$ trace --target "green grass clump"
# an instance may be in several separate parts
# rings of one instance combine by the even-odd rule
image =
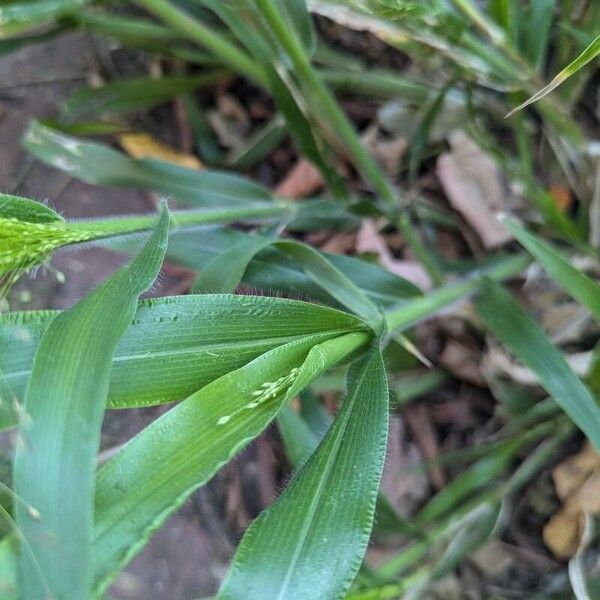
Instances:
[[[147,0],[120,4],[82,0],[16,1],[0,12],[0,50],[6,52],[68,30],[83,29],[162,60],[166,77],[124,79],[75,92],[55,121],[31,122],[22,143],[34,157],[90,184],[142,189],[175,199],[186,209],[85,221],[65,220],[44,205],[13,196],[0,196],[0,275],[12,282],[20,272],[45,263],[63,246],[97,241],[135,257],[69,310],[12,312],[0,315],[0,428],[19,428],[13,468],[15,506],[0,507],[14,531],[0,540],[0,589],[11,598],[102,598],[118,574],[190,495],[275,421],[294,474],[282,495],[246,530],[217,597],[221,600],[301,600],[418,598],[488,541],[504,536],[511,506],[538,474],[559,461],[566,447],[588,439],[600,452],[599,363],[600,286],[591,273],[599,267],[598,180],[594,144],[578,111],[592,77],[600,27],[600,3],[546,0],[435,0],[427,3],[396,0],[242,0],[238,2]],[[389,414],[463,377],[442,369],[424,370],[416,326],[472,301],[468,310],[454,312],[480,352],[489,343],[512,368],[482,374],[496,412],[482,444],[437,457],[428,467],[455,466],[456,476],[409,516],[400,516],[380,486],[387,443]],[[515,240],[487,252],[460,218],[429,191],[433,161],[448,151],[446,138],[460,128],[520,200],[519,211],[503,221]],[[105,138],[130,129],[137,111],[153,109],[176,99],[204,168],[190,169],[157,159],[134,159],[110,147]],[[430,280],[427,292],[367,259],[326,253],[305,243],[311,231],[357,231],[366,220],[383,235],[394,235]],[[505,281],[517,285],[531,263],[554,281],[554,292],[573,298],[591,315],[580,337],[553,338]],[[241,83],[243,95],[272,98],[273,113],[238,143],[218,140],[196,92],[206,98],[224,81]],[[326,191],[301,203],[279,198],[249,176],[287,137],[319,173]],[[370,152],[339,99],[348,96],[378,107],[382,129],[399,115],[409,150],[387,171]],[[101,466],[96,464],[105,409],[174,404]],[[139,296],[153,284],[165,257],[199,273],[190,295],[139,302]],[[344,50],[321,34],[330,25],[379,38],[381,63],[401,58],[411,66],[402,72]],[[567,575],[578,599],[590,597],[597,582],[585,569],[589,534],[569,564]],[[376,540],[402,538],[387,563],[374,568],[364,559],[372,531]],[[339,407],[333,416],[317,400],[322,389],[338,392]],[[443,245],[449,237],[474,250],[449,259]],[[568,353],[584,347],[590,367],[583,371]],[[557,203],[552,186],[568,193],[569,207]],[[240,285],[267,295],[235,294]],[[386,246],[388,265],[396,258]]]

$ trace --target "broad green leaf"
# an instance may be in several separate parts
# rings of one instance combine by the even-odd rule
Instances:
[[[165,103],[179,95],[195,91],[197,89],[213,85],[223,79],[223,72],[214,72],[192,77],[172,76],[159,79],[149,78],[136,78],[112,82],[97,88],[82,87],[69,97],[63,107],[62,113],[65,119],[72,121],[93,116],[108,114],[120,114],[142,109],[149,109]]]
[[[21,544],[20,575],[21,592],[24,598],[87,598],[92,582],[92,545],[94,472],[113,356],[117,344],[134,315],[139,295],[150,286],[158,274],[166,249],[169,224],[168,211],[164,207],[156,231],[138,257],[74,307],[54,319],[40,341],[27,391],[20,430],[21,442],[16,451],[14,469],[15,493],[23,500],[15,505],[16,522],[26,541]]]
[[[503,222],[519,242],[534,256],[553,279],[570,295],[590,310],[596,320],[600,323],[600,285],[585,274],[574,267],[570,263],[562,254],[551,245],[525,230],[512,220],[507,220]]]
[[[371,337],[367,333],[357,332],[343,335],[332,331],[306,336],[265,353],[240,369],[231,372],[201,389],[154,422],[134,438],[98,472],[96,490],[95,567],[97,585],[101,593],[117,572],[147,541],[150,536],[185,500],[196,488],[208,481],[217,470],[263,430],[285,404],[320,374],[367,343]]]
[[[574,373],[561,354],[551,343],[542,329],[505,290],[488,280],[482,282],[481,293],[476,302],[477,310],[487,328],[499,339],[528,367],[536,374],[542,387],[546,390],[577,426],[583,431],[594,446],[600,451],[600,408],[588,389]]]
[[[301,266],[306,275],[342,305],[359,315],[375,329],[380,331],[382,324],[382,314],[369,298],[329,261],[320,253],[309,246],[295,241],[274,239],[269,237],[255,236],[246,239],[244,243],[233,247],[211,261],[202,272],[195,286],[197,290],[215,291],[221,288],[226,292],[232,292],[239,284],[254,255],[270,245],[279,249]]]
[[[376,497],[384,462],[388,420],[388,393],[385,372],[380,353],[376,350],[351,371],[348,394],[333,425],[311,458],[298,471],[280,498],[250,526],[238,548],[228,575],[218,595],[219,600],[278,598],[287,600],[304,598],[312,600],[341,598],[349,587],[360,565],[368,542],[374,514]]]
[[[339,303],[352,311],[363,319],[379,333],[383,325],[383,314],[373,302],[339,270],[335,266],[312,247],[297,242],[286,240],[282,240],[275,243],[276,247],[302,267],[307,276],[315,282]]]
[[[318,434],[314,433],[305,419],[290,407],[284,407],[278,415],[277,420],[278,428],[282,438],[286,454],[293,468],[299,468],[306,462],[317,447],[331,425],[332,419],[327,413]],[[400,518],[388,498],[381,491],[377,496],[374,520],[374,532],[383,535],[391,535],[400,533],[409,537],[422,537],[422,532],[416,527],[411,526],[411,523]],[[309,393],[303,392],[303,406]]]
[[[261,290],[290,293],[302,297],[309,297],[328,302],[332,301],[331,297],[326,293],[305,274],[301,267],[274,248],[266,248],[257,255],[247,267],[242,283]],[[386,306],[400,303],[408,299],[422,296],[420,290],[413,284],[370,262],[344,255],[323,253],[326,258],[374,302]],[[196,231],[177,231],[171,234],[169,243],[168,258],[188,268],[201,271],[210,261],[230,248],[243,244],[250,235],[236,230],[220,228],[203,228]],[[118,249],[124,247],[111,242],[111,247]]]
[[[24,146],[38,159],[88,183],[124,187],[136,187],[170,195],[189,205],[218,206],[237,205],[251,201],[271,201],[272,197],[265,188],[244,178],[222,172],[192,170],[161,161],[148,159],[140,160],[132,159],[104,145],[83,140],[60,133],[35,121],[29,127],[23,139]]]
[[[329,331],[344,333],[364,326],[358,319],[335,310],[299,301],[265,297],[214,295],[202,295],[145,300],[140,303],[132,323],[123,335],[115,350],[108,394],[108,408],[134,407],[181,400],[221,376],[244,365],[263,353],[303,337]],[[0,405],[0,425],[5,428],[15,423],[11,398],[23,399],[31,373],[34,356],[42,335],[59,313],[55,311],[11,313],[0,316],[0,371],[3,381],[12,392],[8,401]]]
[[[210,260],[202,270],[193,287],[192,291],[199,293],[214,292],[233,293],[240,284],[250,263],[259,252],[273,244],[276,238],[260,235],[245,237],[240,243],[233,246]]]
[[[0,194],[0,218],[15,219],[22,221],[38,223],[49,223],[63,220],[61,216],[53,210],[41,203],[22,197]]]
[[[597,57],[600,53],[600,34],[584,49],[582,53],[556,75],[549,84],[544,87],[524,102],[508,113],[507,118],[516,112],[534,103],[543,98],[558,87],[565,81],[586,65]]]

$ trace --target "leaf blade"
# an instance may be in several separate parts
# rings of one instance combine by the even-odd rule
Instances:
[[[382,472],[387,434],[387,385],[381,355],[376,351],[355,370],[349,394],[334,424],[313,456],[297,473],[280,499],[254,522],[239,545],[231,570],[218,595],[219,600],[235,600],[242,598],[328,599],[341,597],[348,588],[360,565],[372,524],[379,481]]]
[[[16,505],[16,520],[33,555],[24,549],[19,562],[23,597],[44,597],[46,592],[57,597],[87,597],[91,583],[92,559],[93,485],[96,455],[114,348],[133,315],[139,295],[151,285],[157,275],[165,253],[169,223],[168,211],[164,207],[155,233],[137,258],[73,308],[55,319],[42,338],[35,360],[25,402],[27,417],[19,430],[24,440],[15,455],[15,491],[24,501]],[[111,314],[110,326],[106,324],[106,314]],[[38,565],[44,580],[40,580]],[[33,507],[35,514],[27,506]]]
[[[516,356],[538,376],[540,383],[577,426],[583,431],[596,448],[600,450],[600,409],[587,388],[573,372],[561,354],[550,342],[541,328],[505,290],[488,280],[484,280],[480,294],[475,303],[478,312],[488,329],[509,347]]]

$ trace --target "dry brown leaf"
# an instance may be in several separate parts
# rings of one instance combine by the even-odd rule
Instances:
[[[386,456],[385,467],[382,478],[381,488],[393,506],[402,517],[407,517],[429,496],[429,479],[423,469],[417,468],[422,465],[423,458],[417,446],[408,442],[403,421],[397,416],[391,414],[389,425],[389,438]]]
[[[416,442],[428,461],[433,461],[439,457],[440,451],[437,433],[432,423],[428,408],[425,404],[419,403],[418,404],[410,405],[403,411],[403,415],[409,428]],[[446,483],[446,478],[445,473],[441,465],[434,463],[429,470],[431,483],[436,490],[443,488]]]
[[[324,181],[322,176],[318,169],[305,159],[299,159],[278,185],[275,190],[276,195],[287,198],[304,198],[314,193],[324,186]]]
[[[558,185],[551,185],[548,191],[555,201],[559,209],[563,212],[568,211],[572,204],[574,199],[570,189],[564,186]]]
[[[451,205],[459,212],[476,232],[485,248],[490,249],[496,248],[510,241],[513,237],[496,218],[496,213],[511,208],[498,166],[462,131],[454,131],[449,137],[451,151],[440,156],[437,163],[437,176]]]
[[[410,281],[425,291],[431,289],[432,283],[427,273],[420,264],[414,261],[402,260],[394,258],[382,236],[379,233],[376,223],[372,220],[364,219],[361,223],[357,236],[356,243],[356,251],[359,253],[374,253],[378,256],[380,264],[385,267],[391,272]]]
[[[384,168],[390,175],[395,176],[399,174],[402,166],[402,159],[408,146],[407,138],[401,137],[396,137],[391,139],[387,139],[382,136],[377,125],[372,125],[361,137],[362,141],[369,152]]]
[[[457,340],[451,339],[446,344],[440,358],[440,363],[454,375],[479,387],[485,387],[485,381],[479,368],[479,363],[481,359],[479,352],[475,349],[471,348]]]
[[[180,152],[168,146],[147,133],[141,132],[137,133],[125,133],[118,136],[119,143],[129,156],[138,159],[150,158],[163,160],[180,166],[192,169],[201,169],[203,165],[197,157],[193,155]]]
[[[569,503],[556,513],[552,517],[545,525],[543,529],[543,537],[545,545],[549,548],[556,557],[563,560],[571,558],[576,552],[578,547],[582,531],[581,514],[577,500]]]
[[[557,495],[561,500],[565,500],[579,490],[596,468],[600,466],[600,458],[590,443],[586,442],[581,451],[567,458],[553,470],[552,475]]]
[[[579,453],[569,457],[553,470],[552,475],[557,496],[564,502],[561,508],[555,513],[544,527],[543,532],[543,538],[546,545],[556,557],[563,559],[571,558],[576,552],[579,546],[584,524],[584,513],[600,514],[600,458],[590,443],[587,442]]]

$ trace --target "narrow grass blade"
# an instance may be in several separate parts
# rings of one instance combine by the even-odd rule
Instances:
[[[265,248],[249,264],[243,279],[243,283],[255,289],[293,294],[302,298],[308,297],[331,303],[331,297],[306,275],[300,266],[288,258],[275,248]],[[375,264],[349,256],[327,253],[322,254],[375,303],[388,307],[423,295],[421,291],[413,284],[402,278]],[[189,268],[201,271],[210,261],[230,248],[242,244],[249,235],[236,230],[221,228],[204,228],[194,232],[190,231],[174,232],[170,238],[168,256],[171,260]],[[122,247],[111,243],[111,247]]]
[[[600,54],[600,34],[587,46],[581,54],[555,76],[550,83],[536,93],[527,100],[509,112],[506,117],[508,117],[543,98],[558,87],[570,77],[594,59]]]
[[[113,115],[120,114],[142,109],[150,109],[165,103],[179,95],[192,92],[197,89],[213,85],[223,80],[224,73],[216,71],[194,77],[171,76],[159,79],[149,78],[135,78],[112,82],[98,88],[82,88],[78,90],[68,98],[63,107],[62,113],[64,118],[70,122],[80,119],[109,114]]]
[[[273,201],[270,193],[263,187],[249,180],[225,172],[192,170],[158,160],[135,160],[102,144],[87,141],[63,134],[37,122],[32,122],[23,139],[23,145],[40,161],[60,169],[88,183],[124,187],[135,187],[151,190],[171,196],[189,205],[215,206],[222,207],[253,201]]]
[[[256,16],[250,2],[246,0],[234,7],[215,0],[202,0],[206,5],[226,23],[234,34],[249,50],[262,72],[265,84],[268,88],[279,110],[285,117],[287,126],[303,155],[313,162],[321,172],[334,193],[341,197],[347,196],[345,187],[332,162],[331,150],[323,138],[320,128],[315,125],[315,117],[298,97],[299,93],[296,89],[284,57],[278,61],[279,49],[272,41],[271,37],[263,34],[261,21]],[[279,10],[286,5],[292,6],[298,0],[285,0],[278,2]],[[293,31],[293,27],[289,27],[289,22],[285,24]]]
[[[225,293],[233,293],[240,284],[250,263],[259,252],[273,244],[275,238],[261,235],[244,238],[241,243],[234,246],[214,258],[203,268],[194,285],[192,291],[196,293],[216,292]]]
[[[304,50],[310,57],[314,54],[316,46],[316,36],[311,16],[307,7],[306,0],[276,0],[276,2],[289,23],[294,29],[304,48]]]
[[[26,31],[42,23],[50,22],[54,19],[59,19],[76,13],[82,7],[91,0],[37,0],[26,2],[12,2],[4,3],[1,14],[0,27],[0,39]]]
[[[397,330],[402,331],[432,316],[442,309],[475,293],[480,288],[482,276],[499,281],[512,277],[526,268],[530,261],[527,257],[520,255],[516,255],[509,257],[505,257],[484,269],[475,271],[461,281],[441,287],[423,296],[401,304],[397,309],[393,309],[386,312],[387,327],[389,331]]]
[[[219,600],[278,598],[315,600],[341,598],[349,587],[359,567],[367,545],[372,525],[378,486],[383,467],[387,435],[388,413],[388,393],[384,368],[380,353],[376,351],[351,371],[348,395],[332,427],[308,462],[300,468],[281,497],[251,525],[238,548],[232,567],[218,595]]]
[[[482,282],[481,293],[476,302],[477,310],[487,328],[499,339],[506,344],[519,359],[536,374],[542,386],[580,429],[584,432],[596,449],[600,450],[600,408],[588,389],[573,372],[561,354],[550,342],[542,329],[504,289],[490,281]]]
[[[552,278],[569,294],[579,302],[588,308],[598,323],[600,323],[600,285],[585,274],[573,267],[565,257],[551,245],[522,228],[514,221],[508,219],[503,222],[515,237],[540,263]]]
[[[370,335],[358,332],[342,335],[332,332],[305,337],[264,354],[245,366],[224,376],[200,390],[154,422],[126,445],[122,451],[99,470],[96,487],[95,568],[98,591],[102,593],[117,572],[147,541],[150,536],[185,500],[195,489],[210,479],[217,470],[265,428],[283,406],[321,373],[369,342]]]
[[[164,207],[155,233],[138,257],[78,304],[55,319],[43,336],[37,352],[24,406],[25,414],[20,428],[21,441],[16,453],[14,469],[15,491],[35,512],[28,510],[20,503],[15,506],[17,524],[28,543],[22,547],[20,562],[21,591],[24,598],[88,598],[92,580],[92,542],[94,478],[95,463],[113,356],[117,343],[134,316],[139,295],[150,286],[158,274],[166,249],[170,215]]]

